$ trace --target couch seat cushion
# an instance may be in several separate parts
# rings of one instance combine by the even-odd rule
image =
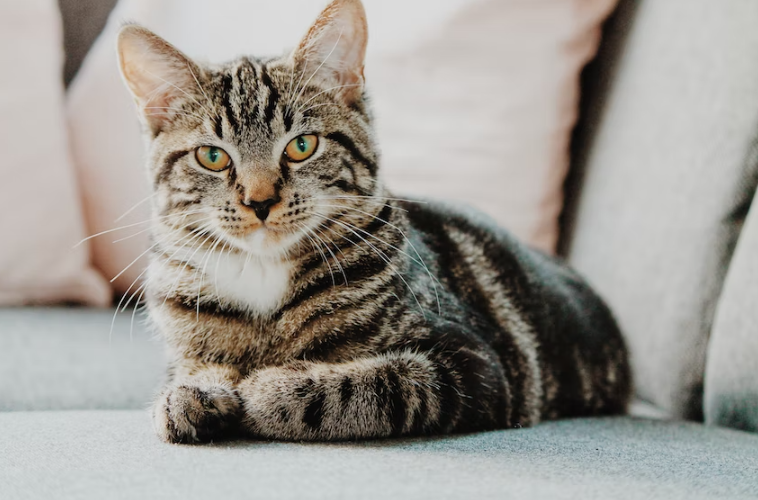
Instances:
[[[758,498],[758,436],[736,431],[705,427],[698,424],[665,422],[630,418],[589,419],[546,423],[533,428],[437,438],[330,444],[313,444],[243,441],[194,446],[162,444],[153,435],[146,411],[72,411],[64,412],[0,412],[0,498],[16,499],[191,498],[250,499],[254,498],[275,499],[481,498],[556,499],[664,499]]]
[[[144,315],[136,314],[132,322],[132,308],[114,318],[114,309],[74,308],[0,308],[0,411],[67,410],[96,409],[140,409],[146,407],[154,394],[160,387],[165,368],[162,344],[146,329]]]

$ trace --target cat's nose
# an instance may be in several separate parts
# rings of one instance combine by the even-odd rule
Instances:
[[[261,201],[256,201],[252,199],[248,199],[242,200],[242,204],[254,211],[256,215],[261,221],[265,221],[269,215],[270,209],[272,206],[280,202],[282,200],[278,194],[274,197]]]

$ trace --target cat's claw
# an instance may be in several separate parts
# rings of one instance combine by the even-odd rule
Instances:
[[[228,437],[236,431],[242,415],[242,402],[234,390],[222,386],[200,387],[189,385],[176,385],[163,391],[156,402],[153,411],[153,425],[160,438],[168,443],[200,443]]]

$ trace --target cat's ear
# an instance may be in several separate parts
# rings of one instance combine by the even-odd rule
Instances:
[[[197,93],[201,71],[197,65],[172,45],[146,28],[136,25],[126,25],[119,31],[117,47],[120,69],[127,86],[134,97],[143,119],[153,132],[157,133],[174,114],[177,110],[172,110],[172,103],[177,99],[191,97]]]
[[[330,87],[342,86],[338,90],[345,100],[350,103],[361,97],[364,81],[363,73],[368,33],[365,10],[360,0],[333,0],[323,11],[292,54],[296,70],[303,73],[303,84],[311,77]]]

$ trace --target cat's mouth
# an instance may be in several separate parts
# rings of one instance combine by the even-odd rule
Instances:
[[[246,252],[260,256],[271,256],[283,254],[300,240],[301,236],[294,228],[272,222],[263,222],[259,221],[243,227],[236,228],[232,231],[225,231],[226,237],[233,245]]]
[[[231,228],[224,228],[225,232],[239,239],[247,239],[252,237],[257,238],[262,238],[267,235],[271,236],[279,234],[290,233],[281,225],[276,223],[256,221],[248,224]]]

